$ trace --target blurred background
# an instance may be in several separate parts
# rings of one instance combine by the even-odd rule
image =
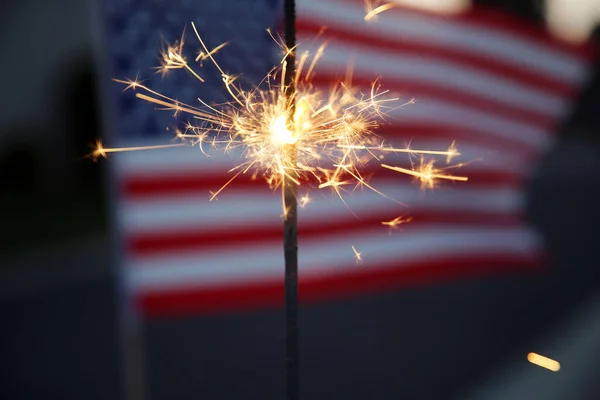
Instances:
[[[137,115],[130,97],[116,102],[114,95],[123,89],[109,81],[113,74],[155,67],[158,39],[134,41],[129,59],[120,59],[123,45],[113,33],[127,20],[153,31],[155,26],[144,10],[194,9],[191,1],[179,0],[167,6],[161,1],[110,1],[100,5],[79,1],[4,0],[0,6],[1,52],[0,81],[4,91],[0,116],[0,170],[2,185],[0,216],[0,312],[3,320],[0,336],[0,399],[141,399],[228,398],[275,399],[284,397],[283,309],[279,306],[204,315],[192,312],[172,318],[135,318],[127,305],[128,293],[123,281],[120,238],[114,224],[116,190],[109,159],[96,162],[86,159],[98,137],[116,143],[117,130],[164,130],[173,120]],[[301,312],[301,381],[303,398],[528,399],[600,399],[600,386],[594,372],[600,367],[600,282],[596,246],[600,196],[600,86],[598,60],[593,58],[581,91],[555,131],[558,138],[536,162],[533,176],[527,181],[527,220],[540,231],[550,257],[542,271],[449,279],[305,305]],[[592,0],[433,0],[401,2],[435,12],[468,13],[472,6],[505,12],[533,26],[542,26],[571,47],[590,40],[597,47],[600,2]],[[277,1],[255,0],[250,9],[276,10],[243,23],[258,32],[276,24]],[[253,60],[238,53],[238,64],[254,80],[269,68],[268,49]],[[562,368],[557,374],[526,362],[530,350],[561,361]],[[190,15],[165,12],[157,31],[180,32]],[[226,0],[206,6],[206,15],[193,16],[200,26],[220,25],[220,21],[205,21],[209,14],[233,7]],[[254,41],[257,47],[270,39],[263,34]],[[199,95],[189,87],[180,97]],[[228,24],[225,33],[235,32],[236,24]]]

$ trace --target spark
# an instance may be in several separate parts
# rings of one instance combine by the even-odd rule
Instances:
[[[418,155],[416,154],[425,155],[446,155],[446,162],[450,163],[454,157],[462,155],[458,151],[455,145],[455,142],[453,142],[448,149],[443,151],[429,150],[422,150],[412,149],[409,147],[404,148],[400,148],[386,147],[382,145],[377,147],[370,147],[358,145],[340,145],[339,147],[347,149],[376,151],[383,152],[407,153],[413,155]]]
[[[385,164],[381,164],[382,167],[388,169],[398,172],[413,176],[421,182],[421,189],[433,189],[436,185],[437,181],[440,179],[456,181],[468,181],[468,177],[462,176],[456,176],[443,173],[444,169],[434,168],[435,160],[425,161],[423,157],[421,157],[420,165],[415,169],[409,169],[396,166],[392,166]],[[462,166],[459,164],[453,167]]]
[[[303,196],[300,199],[299,203],[302,208],[303,208],[307,205],[312,202],[312,198],[307,194]]]
[[[162,50],[160,54],[161,62],[161,66],[156,68],[164,77],[170,70],[177,69],[185,69],[193,76],[200,81],[204,83],[204,79],[193,70],[189,65],[183,53],[185,29],[180,40],[171,45],[166,45]],[[212,57],[212,53],[218,51],[216,49],[211,52],[206,52],[207,57]]]
[[[306,51],[299,55],[294,83],[293,103],[288,100],[283,80],[286,70],[285,55],[298,49],[287,49],[282,41],[270,35],[280,46],[285,58],[266,75],[261,84],[249,90],[242,88],[237,82],[237,77],[227,74],[215,58],[227,42],[209,50],[192,22],[193,31],[201,47],[194,61],[201,67],[204,60],[220,72],[223,85],[230,97],[229,101],[214,106],[199,98],[199,106],[189,105],[155,91],[141,82],[137,76],[134,80],[114,80],[126,86],[125,90],[137,91],[135,96],[175,115],[184,114],[191,116],[183,131],[175,129],[176,137],[182,143],[158,146],[106,149],[99,143],[92,157],[106,157],[108,153],[189,145],[198,146],[206,156],[210,148],[228,153],[240,149],[241,155],[240,162],[228,172],[234,175],[218,190],[211,192],[211,200],[215,199],[226,187],[242,174],[250,174],[254,177],[262,177],[272,189],[280,188],[287,180],[300,185],[315,185],[320,189],[328,188],[344,202],[343,192],[345,186],[364,187],[390,198],[369,184],[360,170],[370,162],[380,163],[381,157],[377,155],[391,152],[434,157],[445,156],[448,163],[459,153],[453,143],[447,150],[441,151],[391,147],[384,144],[375,132],[382,125],[389,111],[414,102],[399,105],[398,98],[389,97],[376,78],[367,94],[352,86],[352,70],[348,69],[345,80],[334,83],[329,90],[318,90],[312,83],[318,61],[325,51],[325,44],[321,45],[313,56]],[[162,49],[159,71],[164,74],[177,69],[183,69],[200,81],[205,82],[183,54],[184,34],[180,40]],[[437,180],[444,179],[464,181],[468,179],[445,174],[441,169],[434,168],[434,160],[425,163],[422,158],[421,165],[410,169],[381,164],[381,167],[414,176],[420,180],[423,187],[433,187]],[[288,125],[287,117],[291,106],[295,106],[293,127]],[[295,147],[296,157],[290,157],[288,151]],[[307,196],[300,204],[304,207],[311,199]],[[287,216],[287,210],[284,202],[282,215]]]
[[[205,51],[201,51],[199,52],[197,58],[196,56],[195,62],[199,62],[207,60],[227,45],[229,44],[229,42],[225,42],[214,48],[214,49],[207,53]]]
[[[353,246],[351,246],[354,253],[354,256],[356,260],[357,264],[362,264],[363,262],[362,253],[358,252],[356,248]]]
[[[388,221],[382,221],[382,225],[385,225],[390,227],[390,234],[393,229],[398,229],[398,226],[402,224],[411,222],[414,219],[411,217],[406,217],[400,216]]]
[[[452,143],[446,152],[447,152],[446,162],[447,164],[451,163],[452,159],[457,156],[459,156],[461,155],[460,151],[459,153],[454,140]]]
[[[555,372],[560,371],[560,363],[556,361],[541,355],[532,352],[527,355],[527,360],[531,363]]]
[[[96,143],[95,149],[90,156],[94,160],[101,158],[106,158],[108,153],[126,152],[133,151],[148,150],[168,148],[175,147],[180,147],[185,145],[184,143],[170,144],[150,146],[129,147],[117,148],[105,148],[102,143],[99,139]]]
[[[140,79],[139,78],[139,73],[134,80],[129,80],[131,79],[125,80],[113,79],[114,81],[120,83],[128,85],[123,89],[123,93],[124,92],[130,89],[135,90],[141,83]]]
[[[379,14],[383,12],[398,6],[398,3],[388,3],[382,4],[381,0],[365,0],[365,16],[363,20],[368,21],[375,18]]]

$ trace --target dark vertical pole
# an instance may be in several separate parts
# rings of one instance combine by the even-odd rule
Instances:
[[[285,205],[284,234],[285,275],[286,350],[286,394],[288,400],[299,400],[298,344],[298,257],[297,234],[297,190],[296,183],[289,179],[285,179],[283,185],[284,207]],[[287,127],[293,133],[294,125],[295,101],[295,93],[296,89],[294,84],[295,68],[295,49],[288,53],[285,62],[285,93],[288,103]],[[284,30],[285,42],[287,49],[294,49],[296,42],[295,19],[295,0],[285,0],[284,13]],[[288,154],[290,165],[295,166],[296,160],[296,148],[295,144],[288,144]]]

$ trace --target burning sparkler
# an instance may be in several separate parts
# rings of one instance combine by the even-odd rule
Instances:
[[[219,105],[212,105],[199,98],[200,106],[187,105],[153,90],[136,79],[115,81],[126,85],[125,90],[138,91],[135,96],[176,114],[189,114],[196,123],[188,122],[184,130],[176,130],[176,136],[182,143],[159,146],[123,148],[104,148],[99,141],[92,157],[106,157],[108,153],[185,145],[197,145],[206,155],[209,148],[230,152],[240,148],[242,155],[241,162],[230,171],[234,176],[219,189],[211,193],[211,201],[237,177],[242,174],[251,174],[253,178],[262,176],[271,188],[282,188],[284,228],[287,347],[287,376],[288,398],[296,400],[298,391],[297,305],[297,187],[304,184],[316,186],[320,189],[329,188],[342,199],[342,187],[348,185],[365,187],[386,196],[368,183],[360,170],[370,161],[378,162],[382,167],[410,175],[421,181],[422,188],[432,188],[439,179],[466,181],[466,177],[453,176],[434,167],[434,160],[425,160],[424,156],[445,156],[447,163],[459,154],[453,144],[446,150],[433,151],[389,147],[374,133],[389,111],[409,103],[400,104],[398,98],[391,98],[376,79],[367,95],[352,86],[350,74],[346,80],[338,82],[327,92],[315,88],[311,82],[319,59],[325,48],[324,44],[312,57],[307,51],[296,57],[295,28],[295,5],[293,0],[286,0],[285,41],[272,37],[282,47],[284,56],[279,65],[268,73],[261,84],[250,90],[245,90],[216,61],[217,54],[227,43],[209,50],[192,22],[191,27],[202,48],[194,60],[200,68],[204,62],[209,62],[219,71],[230,101]],[[177,42],[162,49],[159,71],[164,74],[177,69],[184,70],[199,81],[205,82],[200,73],[188,61],[183,53],[184,36]],[[409,156],[420,155],[420,165],[409,169],[380,163],[384,153],[405,153]],[[367,0],[369,8],[366,20],[394,6]],[[400,217],[383,224],[392,228],[409,220]],[[303,208],[311,201],[307,194],[299,200]],[[357,263],[362,263],[362,255],[352,246]]]
[[[236,84],[236,78],[226,73],[213,57],[225,44],[209,50],[192,22],[193,30],[203,49],[196,60],[209,60],[219,71],[231,101],[217,106],[211,105],[200,99],[200,107],[184,104],[153,90],[138,80],[114,80],[125,85],[125,90],[137,90],[136,97],[160,106],[162,110],[172,111],[176,115],[183,113],[190,115],[196,123],[188,122],[183,131],[177,130],[175,135],[183,143],[160,146],[121,148],[104,148],[99,141],[92,157],[105,157],[107,153],[196,144],[206,155],[209,148],[230,152],[242,149],[242,161],[231,170],[233,177],[211,195],[211,201],[239,175],[249,173],[255,178],[262,175],[271,188],[280,188],[287,182],[293,182],[297,185],[315,183],[319,189],[329,188],[342,199],[341,187],[348,185],[362,186],[378,192],[361,174],[361,169],[369,162],[380,162],[379,153],[405,153],[410,156],[421,155],[421,164],[411,169],[381,164],[385,168],[410,175],[421,181],[423,187],[432,188],[439,179],[466,181],[466,177],[454,176],[434,167],[434,160],[425,160],[423,156],[445,156],[447,164],[460,154],[453,143],[447,150],[424,150],[385,146],[374,130],[383,123],[387,112],[412,102],[401,104],[398,98],[385,97],[390,93],[381,89],[380,83],[375,80],[367,96],[354,87],[350,79],[338,82],[327,92],[316,89],[311,82],[319,58],[323,53],[324,45],[313,57],[306,51],[299,56],[295,73],[288,75],[291,70],[287,57],[296,50],[281,43],[285,56],[278,67],[274,68],[264,79],[263,86],[246,91]],[[160,73],[183,68],[198,80],[204,80],[182,54],[184,36],[180,41],[162,51]],[[289,93],[290,84],[285,83],[285,76],[290,76],[294,91]],[[295,157],[288,156],[291,146],[295,149]],[[283,210],[286,217],[288,207],[284,203]]]

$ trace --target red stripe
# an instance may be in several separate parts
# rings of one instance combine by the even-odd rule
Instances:
[[[484,30],[497,29],[506,33],[521,36],[551,49],[562,52],[583,61],[594,59],[596,49],[591,42],[576,44],[565,41],[551,34],[545,26],[514,14],[482,6],[477,6],[462,14],[444,15],[433,11],[419,10],[407,6],[391,8],[385,13],[392,14],[411,15],[415,18],[423,17],[470,25]],[[354,4],[364,9],[364,0],[343,0]]]
[[[459,19],[485,29],[487,27],[493,26],[511,33],[516,33],[522,36],[525,36],[542,45],[546,46],[555,50],[559,50],[582,61],[591,61],[595,56],[595,49],[591,42],[587,42],[580,44],[570,43],[550,33],[542,23],[536,24],[526,19],[522,19],[518,16],[491,9],[479,8],[475,8],[459,17]]]
[[[516,272],[539,271],[546,261],[543,254],[516,255],[500,253],[481,256],[465,255],[458,257],[424,260],[406,265],[398,261],[391,261],[386,265],[379,264],[376,268],[368,267],[361,269],[335,268],[344,273],[305,277],[300,274],[299,299],[303,304],[348,298],[354,296],[395,291],[401,288],[417,286],[426,283],[449,281],[463,277],[475,277],[493,275],[504,275]],[[202,288],[190,287],[157,292],[146,292],[136,296],[137,306],[146,317],[158,317],[181,316],[188,314],[204,314],[245,311],[282,306],[284,295],[282,279],[273,279],[259,283],[229,285],[220,287]]]
[[[328,22],[325,32],[322,37],[324,42],[331,38],[351,43],[351,46],[361,46],[373,50],[377,49],[394,54],[411,54],[423,57],[431,57],[433,62],[437,62],[442,59],[480,69],[500,75],[509,80],[513,80],[526,87],[531,87],[567,98],[573,97],[576,89],[571,85],[543,75],[536,71],[516,66],[498,58],[493,59],[488,55],[475,53],[451,47],[438,45],[434,42],[416,41],[404,37],[392,38],[386,38],[367,33],[363,30],[358,32],[345,29]],[[310,36],[315,36],[324,28],[315,22],[304,19],[300,19],[297,24],[299,34]]]
[[[217,190],[231,178],[225,171],[219,171],[209,174],[205,171],[194,171],[187,170],[171,171],[167,173],[127,173],[122,179],[122,193],[124,197],[131,199],[169,197],[175,195],[195,194],[199,193],[208,196],[209,192]],[[523,186],[523,176],[509,172],[490,172],[473,171],[468,173],[468,182],[459,183],[471,187],[482,187],[507,186],[517,188]],[[404,182],[411,178],[403,174],[386,169],[379,166],[374,166],[361,171],[362,176],[366,177],[376,174],[376,178],[370,182],[377,188],[377,179],[394,178]],[[262,178],[254,179],[248,174],[238,176],[228,187],[246,190],[259,189],[266,191],[270,189]],[[442,185],[448,185],[450,182],[441,182]],[[459,174],[456,169],[455,174]]]
[[[512,120],[527,124],[534,125],[541,130],[552,131],[557,124],[557,116],[552,117],[532,110],[523,109],[519,106],[511,105],[503,101],[487,98],[461,90],[432,83],[385,78],[381,80],[384,89],[396,93],[401,93],[403,97],[407,99],[413,97],[419,102],[419,98],[431,98],[444,100],[452,104],[461,105],[471,109],[494,115],[507,120]],[[343,80],[344,71],[339,71],[340,75],[320,68],[312,80],[312,85],[330,87],[333,83]],[[352,83],[353,87],[370,89],[374,79],[358,75],[354,75]],[[341,66],[344,70],[346,66]]]
[[[162,229],[158,232],[147,232],[132,234],[126,239],[128,252],[137,256],[151,257],[160,254],[176,254],[187,251],[209,249],[231,249],[233,245],[243,244],[245,246],[268,245],[282,240],[281,224],[270,224],[249,226],[242,224],[238,226],[211,226],[207,228],[169,231]],[[390,228],[380,223],[395,216],[399,213],[413,218],[411,222],[402,226],[403,230],[408,233],[411,229],[431,225],[445,224],[492,227],[516,227],[522,224],[523,216],[518,213],[499,213],[472,211],[440,210],[431,211],[407,208],[398,210],[393,209],[370,211],[367,217],[360,219],[356,218],[351,215],[344,219],[323,220],[316,223],[306,224],[300,222],[299,235],[303,238],[317,239],[323,237],[330,238],[334,235],[346,235],[350,232],[359,232],[380,226],[383,233]]]

